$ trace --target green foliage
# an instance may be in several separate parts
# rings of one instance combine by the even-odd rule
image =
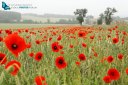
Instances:
[[[118,11],[114,8],[110,8],[108,7],[104,12],[105,17],[105,21],[106,25],[110,25],[112,21],[112,15]]]
[[[104,16],[102,12],[99,16],[101,17],[97,20],[97,24],[99,25],[102,25]]]
[[[77,19],[82,26],[82,22],[84,22],[84,18],[81,16],[77,16]]]
[[[98,26],[99,25],[102,25],[102,21],[103,22],[101,18],[100,17],[97,21]]]
[[[77,19],[80,24],[82,25],[82,22],[84,22],[84,17],[86,17],[87,11],[87,9],[75,9],[77,10],[73,13],[76,15],[78,15],[76,19]]]

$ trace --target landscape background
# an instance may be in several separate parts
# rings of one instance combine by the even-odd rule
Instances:
[[[58,14],[50,14],[46,13],[42,15],[37,14],[27,13],[22,14],[17,12],[9,11],[0,11],[0,23],[16,23],[31,24],[78,24],[78,20],[77,22],[76,17],[75,15],[66,15],[62,14],[64,15]],[[91,15],[88,15],[84,18],[85,20],[84,24],[87,25],[92,25],[97,23],[97,21],[98,17],[95,17]],[[128,21],[128,17],[124,17],[124,18],[117,16],[113,16],[113,21]]]

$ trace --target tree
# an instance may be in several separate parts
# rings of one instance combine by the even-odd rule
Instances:
[[[100,16],[98,20],[97,19],[97,24],[100,25],[103,23],[104,14],[102,13],[98,16]]]
[[[108,7],[104,12],[105,16],[105,23],[108,25],[110,25],[112,21],[112,15],[118,11],[114,8],[112,8]]]
[[[75,9],[77,10],[73,13],[76,15],[78,15],[76,19],[77,19],[80,24],[82,25],[82,22],[84,22],[84,17],[86,17],[87,11],[86,7],[85,9]]]
[[[47,23],[50,24],[51,23],[50,19],[47,19]]]

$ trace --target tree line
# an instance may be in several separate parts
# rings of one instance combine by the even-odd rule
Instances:
[[[106,9],[103,14],[102,12],[99,16],[100,16],[97,21],[97,24],[100,25],[103,23],[103,19],[105,21],[106,25],[110,25],[113,19],[112,18],[112,14],[113,16],[115,12],[116,14],[117,10],[115,8],[111,8],[110,7],[106,8]],[[78,21],[81,26],[84,21],[84,17],[85,18],[88,11],[86,8],[84,9],[75,9],[77,10],[73,13],[77,16],[76,18]]]

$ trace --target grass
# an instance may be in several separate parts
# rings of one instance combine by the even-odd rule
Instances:
[[[0,29],[14,29],[27,28],[39,28],[51,26],[62,26],[62,24],[22,24],[12,23],[14,24],[6,23],[0,23]],[[77,25],[66,24],[63,24],[63,26],[80,26],[76,24]]]

